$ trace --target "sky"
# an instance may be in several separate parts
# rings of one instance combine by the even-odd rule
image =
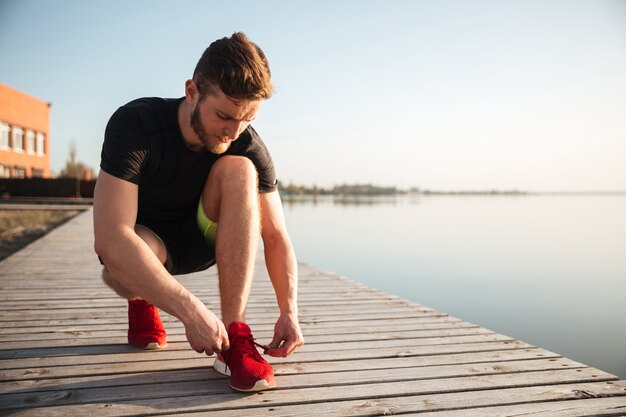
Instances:
[[[78,160],[98,169],[104,129],[111,114],[122,104],[142,96],[180,97],[202,52],[213,41],[241,30],[263,49],[269,60],[276,92],[263,106],[254,126],[272,152],[280,182],[328,187],[342,183],[363,183],[434,190],[626,191],[626,1],[608,0],[511,0],[268,1],[116,0],[102,1],[64,0],[0,0],[0,82],[51,103],[51,166],[57,174],[66,162],[72,142],[76,145]]]

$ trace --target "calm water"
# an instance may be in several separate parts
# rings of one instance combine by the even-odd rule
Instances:
[[[433,196],[376,198],[359,202],[342,202],[332,198],[301,202],[285,201],[285,211],[289,228],[299,260],[353,279],[541,347],[626,378],[626,195],[529,195],[525,196]]]

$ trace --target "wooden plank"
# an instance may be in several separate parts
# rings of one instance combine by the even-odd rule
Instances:
[[[358,310],[373,315],[383,313],[391,313],[404,312],[443,315],[425,307],[408,306],[392,302],[382,302],[370,299],[357,299],[354,303],[331,302],[302,302],[302,314],[309,316],[313,315],[328,316],[342,314],[353,314]],[[30,310],[24,307],[18,308],[7,308],[3,321],[44,319],[52,313],[62,314],[67,313],[80,313],[84,316],[94,313],[110,314],[116,317],[121,317],[121,313],[126,307],[126,302],[121,302],[117,300],[106,305],[98,305],[78,304],[69,308],[66,304],[71,304],[72,300],[67,300],[65,306],[40,308]],[[250,316],[274,311],[277,307],[274,301],[252,300],[247,311]],[[200,298],[207,306],[217,308],[220,304],[219,300],[209,300]]]
[[[121,313],[126,309],[126,303],[109,308],[77,307],[71,310],[51,309],[41,310],[36,314],[32,311],[17,312],[13,310],[5,315],[3,323],[14,321],[32,321],[31,325],[39,325],[35,320],[50,318],[50,315],[61,316],[58,318],[66,318],[68,313],[70,318],[91,317],[96,313],[98,318],[128,318]],[[385,305],[376,305],[360,314],[366,314],[367,318],[372,319],[379,317],[399,317],[442,316],[442,314],[423,308],[409,308],[389,304]],[[317,306],[313,308],[305,305],[302,309],[302,316],[309,319],[317,317],[341,320],[344,316],[349,318],[358,315],[358,311],[355,311],[355,305],[352,309],[341,306]],[[247,316],[251,318],[274,317],[278,307],[274,304],[259,306],[253,304],[247,312]],[[207,303],[217,309],[220,303]],[[162,312],[161,316],[166,317],[166,313]],[[364,303],[366,309],[368,304]]]
[[[444,336],[417,338],[347,342],[333,343],[306,343],[298,352],[334,350],[348,350],[366,347],[372,349],[384,349],[398,347],[406,347],[430,345],[439,345],[499,341],[513,341],[510,337],[494,333],[476,335]],[[78,347],[91,348],[101,346],[108,346],[110,353],[128,350],[125,336],[116,339],[110,338],[68,339],[61,339],[49,340],[44,343],[40,341],[29,341],[3,342],[3,346],[7,349],[31,350],[40,351],[44,348],[48,353],[56,349],[63,351]],[[167,350],[186,350],[190,347],[186,341],[168,341]],[[0,359],[6,359],[8,354],[4,351],[0,351]],[[47,346],[41,349],[42,344]],[[114,343],[108,345],[105,343]]]
[[[398,308],[405,308],[429,311],[433,310],[422,306],[408,304],[392,298],[385,298],[365,292],[355,292],[350,294],[349,299],[345,296],[320,294],[302,295],[302,307],[317,306],[334,306],[338,308],[344,306],[364,304],[363,310],[368,304],[377,305],[386,305]],[[69,298],[49,301],[41,300],[35,302],[13,301],[5,301],[0,304],[5,311],[18,310],[30,311],[52,309],[56,310],[92,308],[103,309],[107,308],[114,309],[126,303],[119,298],[102,298],[90,300],[73,300]],[[275,305],[275,296],[270,294],[260,295],[254,293],[250,301],[250,309],[259,306]],[[197,294],[198,298],[211,305],[217,305],[220,301],[216,294],[208,295]],[[69,301],[72,306],[67,306]]]
[[[126,302],[117,298],[112,298],[102,299],[89,300],[85,299],[75,300],[70,299],[48,300],[39,300],[27,303],[23,301],[4,301],[0,304],[5,311],[21,311],[34,312],[37,310],[58,310],[62,312],[69,309],[96,309],[100,310],[109,309],[117,309]],[[302,306],[307,308],[307,305],[322,306],[335,305],[339,308],[346,303],[345,296],[330,296],[323,294],[317,294],[310,297],[306,295],[302,295]],[[366,293],[355,293],[350,298],[351,304],[356,304],[360,301],[364,302],[373,301],[376,305],[385,304],[380,302],[380,297]],[[252,298],[250,307],[254,308],[256,304],[260,304],[275,305],[275,296],[269,294],[264,296]],[[432,309],[417,306],[402,304],[397,302],[393,303],[389,300],[386,304],[391,306],[396,309],[406,309],[426,311],[430,311]],[[217,296],[209,298],[203,298],[204,302],[214,305],[219,304],[219,300]],[[71,303],[70,307],[67,303]]]
[[[382,313],[361,314],[355,313],[345,314],[340,317],[326,316],[311,316],[302,318],[300,323],[308,325],[325,324],[334,323],[338,325],[343,325],[344,323],[353,322],[361,324],[368,323],[374,320],[398,320],[410,318],[413,319],[430,319],[438,317],[445,317],[445,314],[439,313],[424,313],[420,312],[410,313],[392,313],[380,312]],[[267,324],[274,324],[278,315],[266,314],[261,317],[250,317],[247,321],[251,326],[262,323]],[[86,311],[79,314],[70,314],[66,317],[84,318],[90,316]],[[102,314],[93,310],[92,315]],[[52,311],[50,314],[54,314]]]
[[[130,372],[138,368],[143,371],[185,368],[191,366],[211,366],[213,358],[202,355],[180,352],[175,352],[169,355],[144,355],[120,354],[115,355],[42,357],[35,360],[29,359],[15,359],[3,362],[5,366],[2,373],[2,380],[13,380],[33,378],[42,379],[75,375],[76,369],[85,369],[87,373],[106,374],[115,374],[120,370],[112,365],[122,365],[124,370]],[[558,354],[539,348],[496,350],[498,346],[494,345],[491,350],[480,350],[457,353],[453,350],[444,353],[427,351],[422,355],[338,359],[330,361],[314,360],[305,361],[279,360],[270,359],[277,373],[286,373],[285,369],[305,370],[314,365],[316,372],[330,372],[334,369],[341,371],[346,366],[350,369],[398,368],[404,363],[407,367],[414,366],[439,365],[447,364],[492,362],[498,360],[505,362],[513,360],[546,359],[559,358]],[[195,364],[195,361],[209,361],[200,365]]]
[[[4,261],[5,265],[0,265],[0,274],[5,278],[0,288],[13,289],[20,289],[34,291],[41,288],[56,290],[74,290],[88,288],[104,289],[100,278],[102,268],[93,257],[95,263],[86,268],[81,264],[63,262],[55,265],[55,258],[36,258],[36,254],[30,254],[22,259],[11,258]],[[380,291],[365,285],[333,277],[328,275],[311,277],[299,273],[299,282],[305,285],[302,289],[308,292],[326,292],[334,287],[341,288],[350,288],[356,291],[366,291],[374,293],[381,293]],[[176,276],[177,280],[187,287],[199,290],[217,289],[217,276],[208,270],[183,276]],[[257,268],[253,285],[253,289],[259,287],[269,289],[271,285],[268,276]],[[42,278],[57,274],[63,274],[56,277],[54,282],[42,281]],[[29,261],[36,262],[35,266],[28,266]],[[81,255],[91,257],[95,254],[89,253]],[[79,250],[82,248],[62,248],[66,249]],[[12,268],[6,268],[7,264],[12,264]],[[90,262],[86,258],[80,262]],[[86,277],[89,277],[89,282],[84,282]],[[74,267],[68,271],[68,266]],[[28,271],[28,275],[23,274]]]
[[[405,330],[397,332],[385,331],[365,333],[321,334],[317,335],[308,333],[305,342],[309,345],[317,343],[339,343],[355,341],[390,340],[397,340],[419,338],[462,336],[474,335],[493,334],[494,332],[478,327],[459,328],[430,330]],[[11,335],[0,335],[0,342],[5,346],[12,344],[19,345],[20,342],[43,341],[47,342],[66,341],[68,336],[73,337],[76,343],[94,344],[117,343],[122,344],[126,343],[126,331],[110,330],[98,330],[94,331],[73,331],[36,333],[32,334],[26,333]],[[168,328],[168,343],[187,341],[183,327],[179,326],[172,330]],[[273,329],[259,331],[255,330],[254,334],[258,340],[270,340],[273,336]]]
[[[276,375],[283,375],[316,372],[340,372],[348,370],[390,369],[406,367],[418,367],[463,364],[479,364],[491,362],[505,362],[540,359],[560,359],[559,355],[539,348],[518,350],[477,352],[442,355],[361,359],[361,360],[348,359],[323,362],[305,362],[274,364],[274,371]],[[84,382],[77,377],[87,377],[119,374],[120,370],[109,363],[92,363],[88,365],[69,362],[62,364],[57,363],[49,365],[38,363],[36,367],[30,367],[31,363],[18,362],[15,367],[3,370],[1,377],[0,393],[10,392],[11,387],[17,386],[24,387],[32,386],[38,389],[48,385],[55,385],[59,383],[55,378],[64,378],[63,383],[73,383]],[[161,371],[211,367],[213,363],[211,358],[199,356],[192,358],[159,360],[123,363],[124,373],[139,373],[157,370]]]
[[[419,323],[413,320],[406,323],[396,323],[384,325],[378,324],[382,321],[371,321],[372,325],[365,326],[356,324],[351,326],[349,321],[344,327],[322,327],[314,325],[303,325],[302,329],[306,336],[317,335],[341,334],[372,333],[391,331],[432,330],[459,328],[471,328],[478,327],[477,325],[461,321],[457,319],[445,318],[444,319]],[[115,330],[126,332],[128,325],[127,320],[119,320],[115,322],[108,320],[104,322],[100,320],[86,320],[82,323],[75,321],[66,321],[62,323],[52,320],[45,323],[41,323],[43,327],[32,326],[28,327],[15,325],[10,327],[0,327],[0,335],[9,335],[47,333],[79,332],[111,331]],[[169,334],[174,334],[178,331],[182,334],[183,325],[176,318],[169,321],[163,320],[165,328]],[[261,331],[270,331],[274,328],[272,323],[255,325],[253,330],[256,334]]]
[[[528,416],[573,417],[583,417],[596,416],[600,417],[617,416],[623,416],[626,411],[626,400],[623,398],[594,398],[583,401],[579,399],[575,401],[561,402],[557,403],[553,402],[526,404],[498,407],[478,408],[470,410],[461,410],[449,411],[441,413],[420,413],[419,417],[508,417],[517,417],[521,415]],[[409,416],[414,414],[406,414]]]
[[[74,320],[87,318],[96,319],[127,319],[127,315],[122,313],[126,309],[126,305],[121,305],[114,309],[105,309],[89,308],[66,310],[41,310],[36,314],[26,311],[21,312],[13,311],[7,312],[2,321],[4,325],[13,322],[21,322],[26,325],[37,326],[39,320],[47,320],[53,317],[57,319],[69,319]],[[430,317],[445,317],[445,314],[418,309],[411,310],[390,308],[371,312],[343,311],[334,313],[326,308],[321,311],[304,314],[302,321],[306,323],[315,322],[333,322],[356,321],[366,321],[380,319],[392,319]],[[263,311],[248,313],[249,319],[257,320],[270,317],[274,319],[278,308],[273,307]],[[212,308],[218,308],[219,304],[212,304]],[[167,317],[164,312],[161,317]]]
[[[453,323],[463,327],[475,327],[475,324],[464,322],[457,318],[444,315],[429,315],[421,317],[405,317],[395,318],[391,325],[389,320],[385,318],[372,319],[368,321],[366,326],[363,322],[301,322],[302,329],[328,329],[328,331],[342,331],[342,329],[359,328],[368,328],[370,323],[375,328],[382,323],[388,323],[385,327],[402,326],[419,327],[429,325],[435,325],[440,324],[445,327],[449,323]],[[100,326],[104,327],[109,326],[118,326],[124,330],[127,329],[128,321],[126,317],[112,317],[84,318],[57,319],[49,319],[36,322],[23,322],[19,321],[5,322],[0,322],[0,329],[10,333],[12,329],[23,329],[27,332],[31,328],[36,329],[42,326],[54,327],[69,326],[84,326],[89,327]],[[173,317],[166,314],[161,314],[161,319],[168,330],[171,326],[183,325]],[[272,329],[275,322],[264,322],[251,319],[249,323],[254,323],[254,329],[271,326]]]
[[[44,366],[56,366],[71,363],[89,365],[95,363],[125,363],[145,361],[195,358],[207,358],[189,349],[175,350],[166,349],[152,352],[139,352],[127,346],[120,346],[116,349],[111,349],[107,346],[95,346],[90,347],[63,349],[53,349],[54,355],[50,354],[51,350],[31,350],[25,351],[15,350],[6,358],[0,361],[4,370],[19,366],[14,364],[20,363],[24,366],[34,366],[38,363]],[[298,357],[282,358],[273,358],[269,360],[272,364],[283,363],[300,363],[343,360],[347,359],[356,360],[376,358],[402,358],[416,356],[440,355],[525,349],[534,347],[520,341],[507,341],[503,342],[488,342],[442,345],[415,346],[392,348],[387,349],[383,352],[373,350],[369,348],[320,352],[298,352]]]
[[[241,408],[250,403],[259,404],[260,396],[264,406],[272,406],[332,401],[359,400],[392,396],[427,395],[485,390],[494,390],[545,385],[604,382],[616,379],[608,374],[588,369],[567,369],[517,373],[494,374],[485,376],[451,377],[445,379],[445,385],[439,379],[422,379],[406,377],[396,382],[391,374],[386,375],[387,382],[380,382],[376,378],[366,379],[362,385],[346,385],[334,383],[324,374],[306,375],[308,381],[302,382],[302,375],[277,377],[277,384],[289,390],[289,396],[281,395],[281,390],[270,391],[259,395],[241,395],[228,401],[228,408]],[[224,409],[223,396],[229,397],[230,390],[225,383],[225,379],[212,379],[208,376],[200,381],[166,382],[160,383],[152,381],[144,385],[127,385],[102,389],[98,388],[83,390],[73,387],[47,392],[28,392],[3,395],[3,409],[29,408],[35,402],[43,413],[48,407],[61,405],[103,403],[122,402],[142,403],[151,407],[160,403],[158,394],[153,391],[156,387],[164,387],[167,391],[168,395],[166,408],[172,411],[172,402],[184,401],[186,412],[190,411],[188,405],[201,399],[203,410],[209,410],[209,404],[217,405],[218,409]],[[134,377],[121,375],[125,383],[131,384]],[[152,372],[151,378],[159,377]]]
[[[105,300],[118,302],[119,298],[107,287],[103,284],[91,288],[57,290],[56,288],[42,293],[41,288],[37,290],[11,289],[1,288],[0,305],[7,303],[18,304],[22,302],[46,302],[51,303],[70,300],[77,301],[105,301]],[[334,288],[321,288],[313,290],[309,287],[299,291],[299,295],[303,297],[304,302],[309,298],[322,300],[319,304],[323,305],[334,299],[342,305],[359,303],[359,299],[353,298],[347,300],[345,296],[337,297],[337,293],[343,290],[350,291],[352,296],[359,296],[374,303],[393,302],[407,304],[404,301],[391,296],[384,297],[365,289],[357,289],[350,285],[338,286]],[[270,286],[262,289],[255,289],[254,296],[258,298],[262,297],[269,301],[273,300],[274,295]],[[217,290],[193,289],[194,294],[200,298],[211,297],[217,301]]]
[[[83,298],[85,299],[98,298],[116,299],[114,292],[102,283],[96,283],[96,285],[60,288],[54,287],[44,293],[41,292],[41,288],[32,288],[0,286],[2,293],[0,297],[0,302],[11,301],[22,301],[51,300]],[[369,289],[365,288],[359,288],[347,283],[334,285],[329,283],[322,287],[318,287],[308,286],[303,288],[300,294],[306,295],[310,294],[315,295],[336,295],[338,291],[347,290],[353,293],[376,295],[378,299],[393,299],[397,300],[397,298],[390,295],[384,297]],[[201,296],[216,296],[218,292],[216,279],[204,283],[200,286],[187,283],[183,283],[189,288],[193,288],[195,293]],[[253,285],[253,290],[256,295],[264,295],[271,296],[273,293],[270,282],[261,284]]]

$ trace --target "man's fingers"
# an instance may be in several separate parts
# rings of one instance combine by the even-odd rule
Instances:
[[[279,350],[283,356],[284,357],[286,357],[292,353],[296,346],[296,342],[293,340],[287,340],[279,349]]]
[[[224,351],[228,351],[230,349],[230,345],[228,340],[225,340],[222,344],[221,349],[222,353]]]
[[[267,354],[274,357],[286,357],[293,353],[296,349],[302,345],[302,343],[295,339],[289,339],[284,341],[283,345],[278,348],[272,348],[267,351]]]
[[[212,352],[218,354],[222,352],[227,351],[231,348],[230,347],[228,339],[224,339],[220,342],[217,343],[220,343],[212,347]]]
[[[265,349],[264,353],[274,357],[282,357],[285,355],[281,354],[282,351],[284,346],[283,341],[280,337],[276,336],[274,336],[273,340],[267,345],[267,349]],[[280,345],[283,344],[283,346]]]
[[[280,336],[274,335],[273,339],[272,340],[268,345],[269,348],[274,349],[279,348],[280,344],[281,344],[282,340]]]
[[[200,353],[204,353],[208,356],[212,356],[213,354],[217,354],[221,352],[229,350],[230,346],[228,340],[224,340],[226,341],[222,341],[221,345],[216,345],[209,347],[208,348],[199,346],[195,347],[191,347],[197,352]]]
[[[286,355],[283,351],[283,348],[269,348],[265,353],[273,357],[286,357]]]

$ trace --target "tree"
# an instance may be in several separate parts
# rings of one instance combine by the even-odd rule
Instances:
[[[79,180],[84,179],[89,180],[95,176],[93,169],[85,164],[76,160],[76,145],[72,142],[70,146],[70,150],[69,157],[64,168],[61,171],[59,177],[64,178],[74,178]]]

